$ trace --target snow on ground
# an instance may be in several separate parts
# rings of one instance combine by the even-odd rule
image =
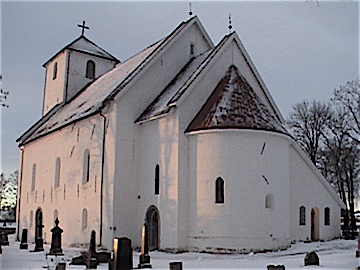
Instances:
[[[150,252],[152,268],[156,270],[162,270],[169,269],[169,262],[183,261],[183,270],[192,269],[204,270],[211,269],[221,270],[226,269],[247,269],[266,270],[269,264],[279,265],[277,264],[285,265],[286,270],[331,270],[335,269],[348,270],[353,270],[358,269],[360,260],[354,256],[358,245],[356,240],[335,240],[327,242],[304,243],[300,242],[293,245],[287,250],[274,252],[251,254],[209,254],[188,252],[190,253],[173,254],[161,252]],[[7,270],[44,269],[43,268],[55,269],[50,257],[46,258],[46,254],[50,249],[50,245],[44,245],[45,252],[38,252],[34,253],[29,251],[34,250],[34,244],[29,244],[29,250],[19,250],[19,242],[14,242],[14,235],[9,235],[10,246],[1,247],[3,251],[0,257],[0,269]],[[80,255],[81,249],[75,248],[64,248],[65,257],[60,259],[67,262],[66,269],[85,269],[85,266],[73,266],[69,264],[71,258]],[[305,253],[311,251],[316,251],[320,259],[320,266],[304,266],[304,261]],[[134,252],[133,257],[134,267],[137,267],[139,255],[139,252]],[[108,269],[108,264],[100,264],[97,269]]]

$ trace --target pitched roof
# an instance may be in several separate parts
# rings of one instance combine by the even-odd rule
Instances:
[[[226,35],[219,43],[216,47],[192,59],[177,75],[174,80],[170,82],[156,99],[152,102],[135,122],[142,122],[156,118],[169,112],[170,110],[183,95],[189,87],[199,75],[211,61],[219,51],[231,35]]]
[[[57,56],[58,54],[67,49],[69,50],[76,51],[88,54],[107,59],[112,60],[118,63],[120,61],[109,53],[84,36],[85,35],[82,35],[69,44],[62,49],[46,62],[43,66],[44,66]]]
[[[38,138],[46,135],[74,122],[81,120],[97,113],[105,106],[107,102],[113,99],[130,81],[134,80],[139,73],[177,36],[191,23],[198,20],[196,16],[186,21],[181,23],[171,34],[140,52],[126,61],[119,64],[113,69],[98,78],[79,92],[80,93],[62,107],[51,113],[48,117],[47,115],[40,120],[20,137],[16,140],[22,145],[28,143]],[[80,39],[70,44],[65,48],[73,46],[73,49],[78,48],[85,49],[84,43]],[[85,42],[86,45],[90,44]]]
[[[225,129],[229,128],[242,129],[251,129],[272,131],[281,133],[288,134],[286,130],[260,99],[256,93],[243,76],[242,76],[234,65],[230,66],[225,75],[220,81],[202,108],[190,124],[186,131],[187,132],[210,129]]]

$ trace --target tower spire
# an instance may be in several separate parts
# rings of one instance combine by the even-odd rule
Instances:
[[[189,2],[189,12],[190,18],[191,18],[193,14],[192,9],[192,4],[193,3]]]
[[[78,24],[78,27],[82,28],[82,34],[80,35],[84,36],[84,32],[86,28],[87,30],[90,29],[89,27],[85,25],[85,21],[84,20],[82,25]]]
[[[231,17],[231,13],[229,13],[229,26],[228,24],[229,33],[233,32],[232,31],[232,24]]]

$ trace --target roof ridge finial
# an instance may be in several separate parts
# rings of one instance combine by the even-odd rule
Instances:
[[[78,27],[82,28],[82,32],[81,36],[84,36],[84,33],[85,29],[91,29],[89,27],[85,25],[85,21],[84,20],[82,25],[78,24]]]
[[[229,26],[228,24],[229,33],[233,32],[232,31],[232,24],[231,17],[231,13],[229,13]]]
[[[192,4],[193,3],[189,2],[189,12],[190,18],[191,18],[193,14],[192,9]]]

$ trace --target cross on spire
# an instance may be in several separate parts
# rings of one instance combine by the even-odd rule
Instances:
[[[84,34],[85,29],[89,29],[89,27],[85,25],[85,21],[84,20],[82,25],[78,24],[78,27],[82,28],[82,37]]]

